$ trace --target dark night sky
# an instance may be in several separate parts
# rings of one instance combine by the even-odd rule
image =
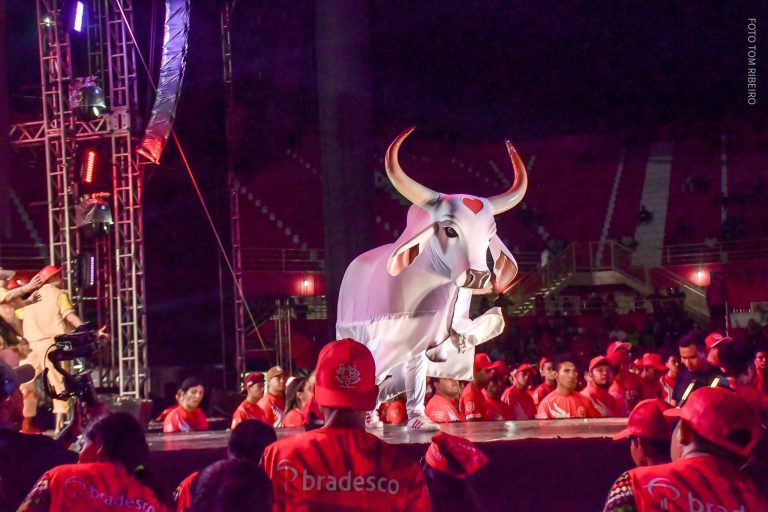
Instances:
[[[759,18],[762,39],[767,37],[763,2],[698,2],[580,1],[558,2],[463,1],[413,2],[375,0],[371,2],[371,62],[376,129],[388,135],[406,124],[417,123],[428,133],[494,140],[506,138],[651,127],[679,120],[763,124],[765,108],[746,106],[746,57],[747,17]],[[150,338],[162,357],[174,355],[185,363],[212,359],[184,348],[218,340],[218,281],[215,243],[174,149],[169,146],[161,167],[152,171],[146,184],[145,223]],[[239,146],[245,160],[258,164],[297,135],[315,128],[317,116],[313,2],[239,1],[233,37],[241,133]],[[194,0],[188,64],[176,127],[223,232],[227,223],[224,191],[224,129],[218,13],[215,0]],[[36,112],[39,92],[36,45],[33,1],[16,0],[9,3],[9,81],[11,108],[19,112]],[[148,2],[135,2],[142,49],[147,52]]]

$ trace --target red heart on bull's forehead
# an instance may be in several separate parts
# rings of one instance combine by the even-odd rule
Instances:
[[[474,198],[463,198],[462,201],[464,205],[476,214],[483,208],[483,204],[481,200]]]

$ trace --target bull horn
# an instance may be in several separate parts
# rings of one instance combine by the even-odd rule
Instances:
[[[401,133],[390,145],[386,153],[385,160],[385,166],[388,177],[395,188],[402,195],[409,201],[417,206],[424,207],[440,198],[438,193],[420,184],[409,177],[400,166],[398,159],[398,151],[405,138],[415,130],[415,127],[409,127]]]
[[[524,165],[518,153],[510,141],[506,141],[507,148],[514,170],[515,177],[513,185],[505,193],[488,198],[495,216],[512,208],[521,202],[525,194],[527,187],[527,173]]]

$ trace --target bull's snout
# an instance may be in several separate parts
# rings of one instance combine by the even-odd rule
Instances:
[[[464,288],[479,289],[485,288],[489,284],[491,276],[491,272],[486,270],[484,271],[469,269],[464,275],[463,283],[459,285]]]

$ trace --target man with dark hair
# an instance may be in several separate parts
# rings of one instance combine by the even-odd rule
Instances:
[[[271,512],[273,504],[271,482],[260,467],[252,462],[241,459],[230,459],[216,462],[202,470],[194,485],[192,491],[190,512]]]
[[[239,459],[259,466],[265,448],[277,440],[274,428],[261,421],[252,419],[247,419],[240,422],[233,430],[228,443],[228,458],[233,459]],[[195,471],[183,480],[176,489],[173,496],[177,512],[185,512],[191,509],[193,501],[193,490],[201,472]],[[270,504],[271,502],[271,488],[270,490]],[[261,468],[257,468],[262,472]]]
[[[600,417],[600,413],[594,408],[590,399],[578,392],[579,372],[575,364],[573,357],[567,354],[562,354],[554,358],[553,365],[554,373],[557,386],[555,390],[544,398],[538,407],[536,417],[538,419],[594,418]]]
[[[404,457],[390,445],[365,430],[366,412],[375,408],[378,394],[373,356],[366,346],[351,339],[341,339],[328,344],[320,351],[316,371],[315,397],[325,417],[325,425],[321,428],[279,440],[265,450],[262,464],[273,485],[275,512],[298,510],[344,510],[371,511],[377,510],[406,511],[416,510],[430,512],[431,504],[423,474],[418,464]]]
[[[756,347],[754,363],[756,372],[756,387],[764,392],[764,394],[768,395],[768,346],[763,343]]]
[[[682,367],[676,379],[671,402],[673,406],[680,405],[692,391],[701,387],[716,385],[727,386],[727,380],[719,368],[711,366],[707,360],[706,353],[706,345],[702,336],[695,331],[691,331],[678,341],[678,346]]]
[[[534,419],[536,412],[536,407],[531,396],[528,394],[528,388],[532,375],[536,372],[535,367],[527,363],[523,363],[516,368],[512,375],[512,385],[504,391],[501,400],[510,407],[514,415],[514,420],[527,420]]]
[[[172,433],[196,431],[204,431],[209,429],[208,419],[202,409],[201,404],[205,394],[205,390],[203,381],[196,377],[188,377],[182,383],[177,394],[178,402],[178,406],[170,411],[163,421],[163,433]]]
[[[543,382],[533,391],[532,395],[533,403],[537,407],[546,396],[555,390],[557,384],[555,378],[551,359],[546,357],[542,357],[539,362],[538,368]]]
[[[665,417],[663,413],[672,407],[662,400],[658,399],[648,399],[641,401],[629,415],[627,427],[612,438],[617,441],[626,439],[630,439],[630,455],[637,466],[647,466],[665,463],[670,461],[669,450],[673,425],[673,420]]]
[[[601,417],[625,417],[627,414],[622,403],[617,402],[614,397],[610,394],[609,390],[613,380],[613,369],[609,360],[604,356],[597,356],[590,361],[589,368],[587,374],[587,385],[581,393],[590,400],[595,408],[600,414]]]
[[[461,393],[461,386],[457,380],[449,378],[437,378],[433,380],[435,392],[427,404],[425,410],[426,415],[432,422],[439,423],[456,422],[460,421],[460,414],[458,408],[458,399]]]
[[[687,511],[766,511],[766,501],[751,478],[741,468],[749,458],[761,432],[760,420],[755,410],[740,397],[728,389],[705,387],[692,392],[682,407],[667,409],[664,416],[680,419],[672,436],[672,462],[660,465],[639,467],[623,473],[612,486],[604,508],[605,512],[623,512],[668,510]]]

